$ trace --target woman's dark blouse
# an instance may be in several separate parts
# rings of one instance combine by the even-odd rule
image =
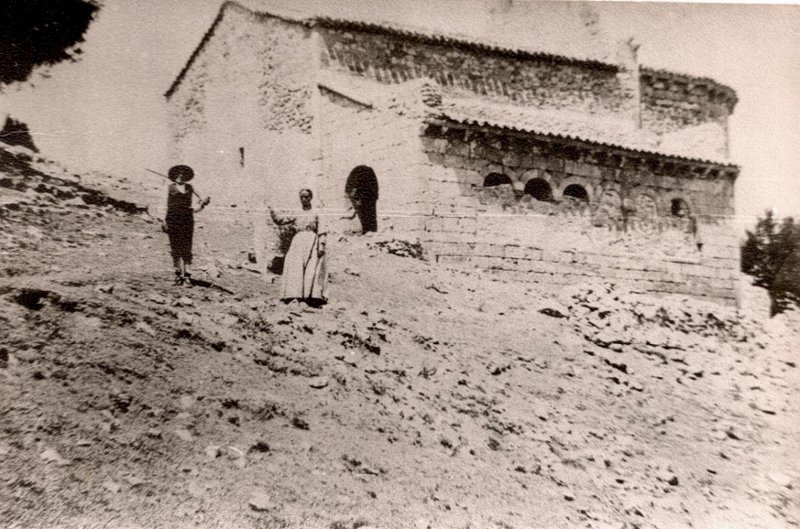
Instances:
[[[185,192],[181,194],[176,184],[171,184],[168,191],[167,210],[167,217],[181,217],[192,216],[193,212],[192,207],[192,199],[193,189],[190,184],[184,184]]]

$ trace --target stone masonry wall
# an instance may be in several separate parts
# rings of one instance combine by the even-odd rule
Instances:
[[[319,170],[313,166],[319,160],[311,134],[313,115],[312,101],[315,57],[311,29],[270,17],[258,16],[234,4],[228,4],[178,86],[170,98],[175,163],[187,163],[195,169],[198,188],[215,198],[213,204],[261,209],[266,201],[284,202],[297,197],[275,196],[274,192],[281,189],[280,182],[288,178],[300,181]]]
[[[690,144],[694,150],[727,157],[727,122],[736,100],[732,90],[711,81],[641,68],[629,61],[616,65],[601,65],[549,58],[519,58],[500,53],[494,54],[468,47],[411,38],[389,33],[346,31],[334,28],[320,28],[323,66],[389,84],[425,77],[434,79],[447,95],[478,98],[501,103],[513,103],[532,108],[578,112],[601,117],[626,118],[648,131],[663,135],[689,128],[695,129],[687,137],[670,140]]]
[[[414,40],[396,35],[349,31],[327,28],[321,28],[323,66],[390,84],[426,77],[436,80],[446,93],[462,96],[474,96],[503,103],[514,102],[531,107],[559,109],[611,116],[626,109],[633,101],[623,90],[624,80],[618,77],[615,66],[591,68],[580,63],[548,59],[520,58],[496,55],[463,47]]]
[[[320,135],[323,157],[323,170],[318,185],[321,200],[331,215],[339,215],[351,206],[343,190],[350,171],[357,165],[368,165],[375,170],[379,183],[378,215],[380,229],[394,229],[409,233],[415,233],[423,228],[423,220],[421,215],[427,194],[427,182],[419,176],[418,168],[424,163],[424,155],[419,148],[418,138],[420,131],[420,121],[410,116],[402,116],[389,108],[367,108],[340,95],[323,88],[320,104]],[[355,229],[359,224],[354,220],[349,227]]]
[[[716,167],[711,174],[686,173],[690,166],[629,160],[616,153],[556,142],[551,139],[514,137],[494,131],[480,131],[430,125],[421,139],[429,164],[432,210],[423,238],[431,258],[446,265],[475,267],[518,280],[553,285],[610,279],[642,292],[689,294],[735,305],[738,271],[738,243],[728,221],[732,211],[732,186],[735,175]],[[523,193],[527,182],[540,177],[552,188],[553,201],[539,201]],[[484,178],[491,172],[506,174],[513,183],[490,188],[483,187]],[[582,185],[589,197],[589,203],[563,195],[568,185]],[[680,198],[688,204],[689,216],[672,216],[672,200]]]
[[[641,76],[642,121],[645,128],[661,134],[709,123],[718,125],[726,134],[728,120],[736,100],[731,90],[723,87],[712,81],[697,79],[687,76],[643,69]]]

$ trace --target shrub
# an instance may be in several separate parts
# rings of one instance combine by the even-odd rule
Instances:
[[[795,224],[793,217],[788,217],[779,222],[774,218],[772,211],[767,211],[764,218],[759,218],[753,232],[748,231],[741,253],[741,267],[742,271],[755,277],[755,284],[768,290],[772,302],[771,315],[782,312],[800,299],[800,224]]]

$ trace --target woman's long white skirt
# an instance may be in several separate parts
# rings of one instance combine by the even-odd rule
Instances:
[[[318,301],[327,301],[326,294],[327,272],[324,254],[320,259],[318,255],[319,247],[319,237],[313,231],[301,231],[294,236],[284,261],[281,300],[300,299]]]

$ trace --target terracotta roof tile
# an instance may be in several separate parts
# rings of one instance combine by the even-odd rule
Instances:
[[[735,166],[729,161],[710,152],[700,153],[696,150],[673,141],[671,145],[662,145],[662,138],[652,132],[637,128],[622,120],[611,117],[603,118],[589,118],[584,114],[566,111],[546,111],[511,105],[504,105],[472,100],[445,99],[440,108],[431,109],[431,117],[463,124],[482,126],[536,134],[609,146],[631,151],[653,154],[727,166]]]

